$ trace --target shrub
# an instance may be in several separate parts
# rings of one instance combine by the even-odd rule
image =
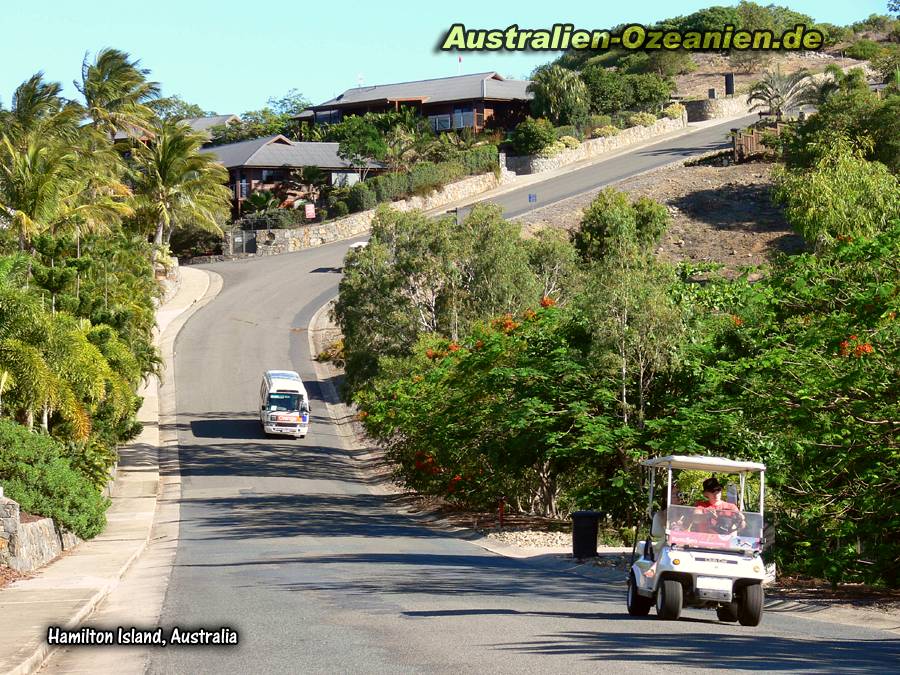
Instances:
[[[821,248],[830,246],[837,241],[862,237],[873,237],[885,230],[891,222],[900,218],[900,182],[883,163],[865,161],[863,152],[857,148],[844,136],[840,135],[829,141],[824,153],[813,168],[804,170],[780,171],[776,176],[775,199],[785,205],[787,219],[808,242]]]
[[[235,229],[251,230],[270,229],[290,229],[306,223],[303,209],[285,209],[279,208],[264,212],[260,212],[248,214],[234,222]]]
[[[609,124],[593,129],[592,134],[592,138],[611,137],[617,135],[621,129],[613,125]]]
[[[457,162],[434,163],[430,162],[421,162],[413,166],[409,174],[409,189],[412,194],[421,196],[426,195],[467,174],[464,166]]]
[[[566,136],[575,138],[580,141],[583,137],[582,131],[573,125],[563,125],[555,128],[555,133],[557,140],[560,140]]]
[[[547,120],[542,118],[538,119],[528,117],[518,125],[513,133],[511,144],[514,151],[521,155],[529,155],[536,154],[554,142],[556,137],[553,125]]]
[[[359,182],[351,186],[347,205],[352,212],[356,212],[368,210],[374,208],[377,204],[377,199],[373,190],[364,182]],[[335,209],[338,209],[337,205],[342,202],[335,202]]]
[[[0,478],[8,497],[18,502],[23,510],[29,513],[53,518],[57,525],[71,531],[83,539],[94,537],[102,531],[106,523],[105,512],[110,503],[91,483],[89,479],[74,468],[58,442],[46,435],[34,433],[19,424],[6,420],[0,420]]]
[[[598,195],[585,211],[580,227],[573,235],[573,243],[584,259],[596,261],[635,250],[644,252],[652,250],[667,228],[669,219],[666,207],[645,197],[632,202],[627,194],[607,187]]]
[[[553,142],[536,153],[538,157],[549,158],[555,156],[566,149],[566,145],[558,140]]]
[[[592,115],[588,118],[587,125],[590,128],[594,128],[598,127],[607,126],[611,124],[611,115],[601,114],[599,115]]]
[[[409,186],[409,182],[407,174],[402,172],[393,172],[380,175],[367,181],[375,192],[377,201],[380,203],[389,202],[404,198],[408,194]]]
[[[879,56],[882,52],[882,47],[876,42],[869,39],[863,38],[858,40],[845,50],[845,54],[847,57],[859,60],[870,60]]]
[[[684,114],[686,109],[682,104],[678,103],[673,103],[665,108],[663,111],[664,116],[674,120],[681,119]]]
[[[656,116],[651,113],[645,112],[631,113],[627,118],[627,122],[629,127],[643,126],[647,127],[653,125],[656,121]]]
[[[576,138],[572,136],[563,136],[558,139],[567,149],[573,149],[577,148],[581,145],[580,141]]]
[[[492,172],[499,166],[498,150],[496,145],[485,145],[472,148],[461,153],[459,157],[459,161],[463,166],[467,174],[474,175]]]
[[[346,201],[337,201],[332,210],[331,217],[337,218],[345,216],[350,213],[350,209]]]

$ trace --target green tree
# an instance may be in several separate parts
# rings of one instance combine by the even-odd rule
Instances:
[[[890,223],[900,217],[900,180],[881,163],[866,161],[862,150],[853,146],[846,137],[838,136],[829,140],[828,146],[820,151],[820,158],[813,168],[779,172],[777,179],[776,198],[785,205],[787,218],[806,240],[817,247],[830,246],[840,239],[875,236],[886,229]]]
[[[160,119],[170,121],[180,121],[185,119],[205,117],[216,114],[211,111],[206,111],[197,104],[187,102],[178,95],[157,99],[150,104],[156,114]]]
[[[385,158],[388,150],[384,135],[375,118],[367,116],[351,116],[345,119],[330,132],[339,143],[338,155],[359,173],[360,180],[364,180],[372,164]]]
[[[574,245],[586,262],[596,262],[618,256],[634,257],[635,251],[645,253],[652,250],[668,226],[669,218],[665,206],[643,197],[632,202],[626,193],[611,188],[607,188],[600,192],[585,211],[579,228],[573,235]]]
[[[133,135],[149,132],[155,113],[151,104],[159,96],[160,88],[158,83],[146,80],[150,70],[141,68],[139,60],[131,60],[128,54],[117,49],[107,48],[97,53],[93,62],[89,62],[86,54],[82,66],[81,81],[74,84],[85,99],[86,113],[94,127],[111,138],[119,131]]]
[[[199,152],[205,141],[205,136],[194,132],[184,123],[163,122],[153,129],[154,143],[137,147],[134,157],[134,190],[139,218],[148,228],[157,247],[167,243],[176,228],[189,224],[214,232],[221,231],[219,223],[223,221],[230,209],[231,194],[226,186],[227,172],[210,154]]]
[[[498,207],[478,206],[470,213],[460,227],[450,218],[432,220],[417,212],[400,213],[380,206],[373,223],[369,245],[348,257],[334,313],[343,330],[347,367],[348,392],[355,392],[377,373],[379,357],[406,357],[421,335],[432,333],[458,340],[467,334],[474,323],[483,318],[516,311],[538,299],[538,281],[529,266],[528,251],[519,244],[519,226],[504,220]]]
[[[528,89],[534,96],[531,107],[535,116],[548,118],[556,125],[580,125],[585,121],[589,112],[590,98],[587,88],[578,73],[555,65],[539,67],[534,73]]]

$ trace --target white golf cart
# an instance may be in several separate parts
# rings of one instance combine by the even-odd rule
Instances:
[[[677,620],[683,607],[716,608],[719,620],[755,626],[761,622],[764,597],[762,583],[766,577],[766,567],[762,558],[765,466],[760,463],[735,461],[716,457],[671,455],[643,461],[650,474],[647,516],[651,518],[650,536],[645,539],[641,555],[635,559],[638,544],[636,538],[628,580],[627,606],[630,616],[646,616],[655,602],[658,617],[664,619]],[[728,486],[728,500],[738,508],[725,511],[698,507],[688,503],[678,494],[676,471],[689,470],[737,476],[737,485]],[[750,481],[758,495],[758,513],[744,508]],[[655,512],[654,490],[665,476],[665,490],[658,500],[666,506]]]

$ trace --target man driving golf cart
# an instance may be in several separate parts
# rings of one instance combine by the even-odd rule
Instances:
[[[691,529],[697,532],[716,533],[725,534],[746,527],[746,520],[738,507],[732,503],[721,499],[723,487],[715,477],[710,477],[703,482],[703,493],[705,500],[697,501],[695,505],[695,515],[699,516]]]
[[[753,462],[742,462],[716,457],[671,455],[643,461],[650,471],[650,491],[647,514],[651,519],[650,533],[638,557],[636,540],[632,567],[629,572],[627,602],[629,615],[645,616],[655,604],[658,616],[664,619],[678,619],[683,607],[715,608],[719,619],[753,627],[759,624],[763,609],[762,581],[766,578],[766,568],[761,556],[763,539],[764,465]],[[738,475],[736,503],[721,501],[722,486],[714,476],[703,482],[704,500],[696,502],[694,506],[686,505],[678,489],[678,471],[695,472],[699,471]],[[758,512],[749,511],[745,505],[748,492],[758,497]],[[658,477],[664,479],[659,500],[653,499]],[[658,500],[662,508],[655,513]]]

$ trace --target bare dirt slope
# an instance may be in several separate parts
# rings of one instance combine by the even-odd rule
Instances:
[[[666,205],[670,212],[671,223],[657,250],[660,258],[674,262],[688,261],[721,263],[731,270],[765,263],[774,251],[795,252],[803,248],[803,240],[789,226],[780,207],[772,202],[771,163],[754,162],[745,164],[722,166],[671,166],[628,179],[615,185],[615,189],[626,191],[634,197],[648,197]],[[570,231],[578,228],[584,208],[599,194],[599,189],[534,211],[519,218],[527,235],[546,227],[563,228]]]
[[[750,73],[736,72],[730,64],[727,57],[717,54],[698,53],[692,56],[697,68],[694,72],[675,77],[677,95],[686,98],[707,97],[709,88],[716,88],[720,95],[724,95],[724,79],[726,73],[735,72],[735,85],[737,94],[747,93],[752,85],[759,80],[766,70],[778,68],[785,73],[791,73],[805,68],[814,74],[824,71],[826,67],[833,64],[845,69],[853,67],[867,67],[867,62],[836,56],[822,52],[810,52],[803,54],[774,55],[767,66]]]

